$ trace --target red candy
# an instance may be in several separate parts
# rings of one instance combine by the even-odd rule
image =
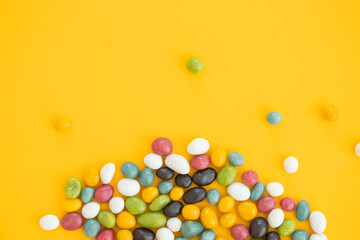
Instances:
[[[245,225],[239,224],[232,226],[231,233],[232,237],[236,240],[246,240],[249,236],[249,232],[248,228]]]
[[[208,155],[202,154],[203,155],[198,155],[192,158],[190,162],[191,166],[196,169],[198,170],[202,170],[208,168],[210,164],[210,159]]]
[[[112,185],[108,184],[106,184],[99,186],[95,191],[95,199],[100,203],[104,203],[110,201],[110,200],[113,196],[114,192],[114,189]]]
[[[102,229],[104,230],[100,231],[96,238],[96,240],[113,240],[115,235],[115,233],[113,229]]]
[[[152,149],[154,153],[161,155],[168,155],[172,153],[173,148],[172,143],[169,139],[165,138],[158,138],[154,140],[152,144]]]
[[[83,217],[80,213],[74,212],[73,212],[66,214],[61,220],[61,225],[65,230],[72,231],[79,229],[83,224],[84,220],[83,221]]]
[[[268,213],[274,209],[276,204],[276,199],[271,196],[264,196],[259,200],[257,205],[258,211],[264,213]]]
[[[244,172],[242,176],[242,182],[246,184],[251,186],[255,185],[258,181],[258,176],[256,172],[251,170]]]
[[[290,212],[294,210],[295,210],[296,206],[296,204],[294,200],[290,198],[286,197],[284,198],[280,201],[280,205],[283,210],[289,212]]]

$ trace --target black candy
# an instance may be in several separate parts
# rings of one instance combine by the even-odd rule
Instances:
[[[156,171],[156,175],[160,178],[164,180],[169,180],[173,178],[174,176],[174,171],[171,169],[167,167],[163,167],[161,168],[160,168]]]
[[[279,240],[281,239],[278,233],[274,231],[267,233],[265,239],[266,240]]]
[[[182,208],[183,208],[183,204],[181,202],[177,201],[172,201],[163,208],[163,212],[165,216],[171,217],[175,217],[181,214]]]
[[[259,239],[264,238],[267,233],[268,233],[269,225],[267,221],[267,220],[262,217],[258,217],[254,219],[253,219],[250,225],[249,230],[251,237]]]
[[[155,233],[151,230],[147,228],[138,228],[133,231],[133,240],[154,240],[155,238]]]
[[[212,168],[205,168],[207,169],[200,170],[195,173],[192,178],[194,183],[199,186],[205,186],[209,185],[213,182],[214,182],[217,176],[217,172]]]
[[[175,178],[175,184],[180,187],[185,188],[189,188],[192,183],[192,179],[190,175],[186,174],[182,175],[184,174],[178,174]]]
[[[188,190],[184,193],[183,200],[186,204],[191,204],[200,202],[204,200],[207,194],[206,190],[202,187],[196,187]]]

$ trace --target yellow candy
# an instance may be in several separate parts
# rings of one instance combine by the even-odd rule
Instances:
[[[243,202],[239,204],[237,209],[240,217],[244,220],[246,221],[250,221],[254,219],[257,215],[258,211],[256,206],[254,203],[250,202]]]
[[[214,149],[212,153],[211,154],[211,162],[214,166],[218,167],[222,167],[224,164],[226,160],[226,151],[223,149]]]
[[[201,211],[201,214],[200,219],[203,226],[208,229],[213,229],[217,227],[218,227],[218,220],[217,216],[215,212],[212,208],[208,207],[204,207]]]
[[[330,106],[327,111],[326,114],[326,118],[330,121],[336,121],[334,120],[338,119],[339,115],[339,109],[335,106]]]
[[[116,222],[119,227],[125,229],[129,229],[133,228],[136,224],[136,220],[134,216],[130,213],[126,211],[124,211],[118,214],[120,215],[117,216],[117,220]]]
[[[221,226],[223,226],[225,228],[230,228],[234,226],[236,222],[237,218],[236,214],[232,213],[228,213],[221,216],[220,221]]]
[[[170,193],[170,196],[172,200],[177,201],[181,199],[184,193],[184,189],[180,187],[174,187]]]
[[[65,211],[70,212],[74,212],[78,210],[82,207],[82,203],[80,199],[76,198],[74,199],[65,199],[62,204],[62,207]]]
[[[151,203],[159,194],[159,192],[157,188],[152,186],[145,188],[142,192],[142,199],[147,203]]]
[[[69,130],[72,124],[72,122],[69,118],[65,117],[62,117],[58,119],[55,125],[55,128],[60,132],[64,132]]]
[[[182,212],[182,216],[187,220],[196,220],[198,219],[200,215],[200,211],[199,207],[198,207],[194,205],[187,205],[183,207]]]
[[[224,237],[219,236],[217,237],[216,238],[215,240],[228,240]]]
[[[117,234],[117,240],[133,240],[133,236],[131,232],[128,230],[120,230]]]
[[[99,182],[100,181],[100,177],[99,170],[95,168],[92,168],[88,170],[85,172],[84,178],[84,181],[86,185],[92,187],[96,186]]]
[[[219,201],[218,206],[218,210],[223,213],[229,212],[232,208],[233,209],[235,202],[233,198],[229,196],[226,196],[224,197]]]

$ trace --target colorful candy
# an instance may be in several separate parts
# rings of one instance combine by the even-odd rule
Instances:
[[[164,180],[162,181],[158,184],[158,189],[161,194],[166,194],[170,192],[173,188],[173,186],[172,182]]]
[[[49,214],[42,217],[39,222],[41,228],[45,230],[53,230],[57,228],[60,224],[60,222],[57,216],[50,214]]]
[[[214,231],[210,229],[207,229],[203,231],[200,237],[200,240],[215,240],[215,238],[216,236]]]
[[[157,154],[153,153],[150,153],[144,157],[144,164],[149,168],[155,170],[160,169],[163,164],[163,160],[161,156]]]
[[[170,203],[171,200],[169,196],[167,195],[161,195],[154,199],[154,200],[149,206],[149,210],[153,212],[157,212],[162,210],[166,205]]]
[[[95,199],[100,203],[104,203],[110,201],[110,200],[113,196],[114,192],[114,189],[112,185],[108,184],[106,184],[99,186],[95,191]]]
[[[307,201],[303,200],[302,200],[297,204],[296,209],[296,218],[300,221],[305,221],[309,218],[310,214],[310,206]]]
[[[110,200],[109,204],[109,208],[112,213],[117,214],[123,211],[125,205],[124,200],[120,197],[114,197]]]
[[[133,228],[136,224],[136,220],[134,216],[130,213],[126,211],[123,211],[118,214],[116,222],[117,222],[118,227],[125,229],[129,229]]]
[[[220,192],[216,189],[211,189],[207,192],[207,196],[206,197],[209,204],[213,205],[217,204],[220,200]]]
[[[140,171],[138,166],[135,163],[131,162],[127,161],[129,162],[124,162],[121,167],[121,171],[125,177],[130,178],[134,178],[138,176]]]
[[[91,187],[88,187],[84,188],[81,192],[80,197],[82,202],[86,204],[87,203],[91,201],[94,197],[95,193],[95,189]]]
[[[193,176],[192,178],[194,183],[199,186],[205,186],[209,185],[213,182],[214,182],[217,176],[217,172],[212,168],[205,168],[207,169],[197,171]]]
[[[188,144],[187,149],[188,153],[192,155],[199,155],[204,154],[209,150],[210,146],[209,142],[205,139],[201,138],[197,138],[193,140]]]
[[[326,217],[322,213],[318,211],[315,211],[310,214],[310,220],[309,218],[310,225],[314,232],[317,233],[322,233],[325,231],[327,223]]]
[[[257,205],[258,211],[264,213],[268,213],[272,211],[275,207],[276,203],[276,200],[271,196],[264,196],[259,200]]]
[[[244,201],[249,199],[250,197],[250,190],[247,186],[242,183],[236,182],[233,183],[227,187],[227,193],[237,201]]]
[[[273,125],[279,124],[282,120],[282,116],[279,112],[275,111],[272,112],[271,112],[267,115],[267,119],[268,123],[272,124]]]
[[[284,219],[285,216],[283,211],[281,209],[277,208],[278,209],[273,209],[269,214],[267,218],[269,225],[273,228],[277,228],[283,223]]]
[[[185,205],[182,210],[182,216],[187,220],[195,220],[199,219],[200,215],[200,208],[195,205]]]
[[[84,175],[84,181],[87,186],[92,187],[96,186],[100,181],[100,174],[98,170],[99,169],[94,168],[90,168],[92,169],[87,170]]]
[[[159,212],[147,212],[142,214],[137,218],[137,222],[140,226],[148,228],[158,228],[162,227],[166,224],[167,220],[165,215]]]
[[[294,210],[295,210],[296,206],[296,204],[294,200],[290,198],[286,197],[284,198],[280,201],[280,205],[283,210],[289,212],[290,212]]]
[[[325,113],[325,115],[326,119],[330,121],[334,121],[338,119],[339,117],[339,109],[335,106],[330,106]]]
[[[270,231],[272,232],[268,232],[265,237],[265,240],[281,240],[281,239],[278,233],[274,231]]]
[[[114,214],[110,211],[106,210],[101,210],[98,215],[97,218],[100,224],[106,228],[113,228],[115,226],[116,222],[116,218]]]
[[[225,165],[227,166],[223,166],[218,173],[217,177],[217,181],[220,185],[225,186],[227,186],[233,183],[237,175],[237,172],[235,167],[231,165]]]
[[[186,188],[190,187],[190,186],[192,183],[192,179],[190,175],[186,174],[178,174],[175,178],[175,184],[179,186],[179,187]]]
[[[90,238],[94,238],[99,234],[101,226],[99,222],[98,221],[93,219],[90,219],[86,221],[84,225],[83,230],[86,236]]]
[[[274,197],[278,197],[282,195],[284,191],[284,188],[280,183],[276,182],[272,182],[267,185],[266,189],[269,194],[270,195]]]
[[[62,117],[60,118],[56,121],[55,126],[56,130],[60,132],[64,132],[68,131],[71,127],[72,126],[72,122],[70,118],[66,117]]]
[[[165,165],[176,172],[180,174],[188,174],[190,171],[190,166],[188,162],[183,156],[176,154],[171,154],[167,156],[165,160]]]
[[[133,240],[133,236],[131,232],[129,230],[123,229],[119,231],[118,230],[117,236],[117,240]]]
[[[196,57],[193,57],[189,59],[187,63],[187,68],[190,72],[194,74],[198,74],[203,71],[205,65],[204,64],[202,60]]]
[[[184,189],[180,187],[175,187],[171,190],[170,194],[170,198],[175,201],[177,201],[181,199],[183,197],[184,193]]]
[[[163,212],[165,216],[170,217],[175,217],[181,214],[183,208],[183,204],[181,202],[177,201],[172,201],[164,207]]]
[[[251,195],[250,197],[252,201],[259,201],[264,193],[265,191],[265,184],[261,182],[257,182],[251,191]]]
[[[80,199],[76,198],[77,199],[65,199],[62,204],[62,207],[65,211],[70,212],[74,212],[78,210],[82,207],[82,201]]]
[[[91,219],[96,217],[98,214],[100,210],[100,205],[98,203],[94,202],[90,202],[90,203],[85,204],[82,209],[82,216],[87,219]]]
[[[68,213],[61,219],[60,223],[61,225],[65,230],[72,231],[79,229],[83,224],[84,220],[82,215],[76,212],[71,212],[73,213]]]
[[[169,229],[165,227],[158,229],[156,235],[157,240],[174,240],[175,237],[174,236],[173,232]]]
[[[295,230],[296,228],[296,224],[294,220],[290,219],[286,219],[281,225],[278,229],[278,232],[280,236],[288,236],[292,234]]]
[[[130,213],[134,215],[138,215],[144,213],[146,210],[147,206],[143,199],[142,199],[138,197],[130,197],[125,200],[125,204],[126,208]]]
[[[154,140],[151,147],[152,147],[153,152],[160,155],[167,155],[171,154],[173,149],[172,142],[167,138],[158,138]]]
[[[242,202],[238,205],[237,209],[239,216],[245,221],[250,221],[254,219],[257,215],[258,211],[256,206],[254,203],[250,202]]]
[[[234,226],[237,220],[237,218],[236,214],[232,213],[227,213],[225,214],[220,217],[220,221],[219,221],[221,226],[225,228],[230,228]]]
[[[201,234],[202,233],[204,228],[203,227],[201,223],[196,221],[185,221],[182,226],[181,228],[181,232],[183,236],[183,237],[188,238],[193,238]]]
[[[70,178],[65,185],[65,194],[67,198],[72,199],[76,198],[80,195],[82,187],[82,184],[80,180],[76,178]]]
[[[176,217],[172,217],[167,220],[167,225],[166,223],[167,228],[168,228],[173,232],[179,232],[181,229],[182,223],[180,219]]]
[[[211,158],[210,156],[211,162],[212,164],[217,167],[222,167],[224,164],[226,160],[226,151],[224,149],[220,148],[216,149],[214,149],[211,154]]]
[[[294,173],[298,170],[299,166],[298,160],[294,157],[290,156],[291,157],[287,157],[284,161],[284,168],[286,172],[290,173]]]
[[[258,182],[258,176],[256,172],[251,170],[244,172],[242,176],[242,182],[248,185],[253,186]]]
[[[238,225],[234,225],[231,229],[231,236],[236,240],[245,240],[247,239],[249,235],[249,231],[247,227],[246,226],[241,224],[236,224]]]
[[[171,169],[167,167],[161,167],[163,168],[159,168],[156,172],[156,176],[163,180],[171,180],[174,176],[174,171]]]
[[[159,194],[159,192],[157,188],[152,186],[151,186],[149,187],[148,187],[143,190],[141,195],[143,200],[147,203],[151,203]]]
[[[139,181],[141,185],[147,187],[147,186],[151,186],[154,182],[155,180],[155,176],[153,172],[150,168],[144,168],[139,174]]]
[[[190,162],[190,165],[194,168],[198,170],[202,170],[208,168],[210,164],[210,159],[207,155],[203,154],[201,154],[193,157]]]
[[[232,165],[236,167],[242,166],[245,162],[245,159],[244,158],[240,153],[236,152],[230,152],[228,155],[228,160],[230,163]]]
[[[186,204],[192,204],[197,203],[203,201],[206,197],[207,193],[205,189],[202,187],[196,187],[188,190],[184,193],[183,200]]]
[[[307,240],[309,239],[309,235],[306,231],[302,230],[296,230],[292,235],[292,240]]]
[[[134,179],[126,178],[122,178],[118,183],[117,188],[120,193],[125,196],[134,196],[139,193],[140,189],[140,185],[138,181]]]
[[[151,230],[147,228],[138,228],[133,231],[133,240],[154,240],[155,238],[155,233]]]
[[[201,211],[200,215],[200,219],[203,226],[204,227],[209,229],[213,229],[217,227],[218,227],[218,220],[217,216],[215,212],[212,208],[208,207],[204,207]]]
[[[218,210],[223,213],[225,213],[231,211],[233,209],[235,202],[233,198],[229,196],[224,196],[226,197],[221,198],[218,204]]]
[[[108,163],[101,169],[100,174],[100,178],[103,184],[109,184],[111,181],[115,173],[115,165],[112,163]]]
[[[269,225],[265,218],[260,217],[256,217],[258,218],[253,219],[251,223],[249,228],[249,232],[252,238],[260,239],[266,237],[264,236],[268,233],[269,227]]]
[[[104,229],[97,235],[96,240],[113,240],[113,239],[115,235],[115,233],[113,229]]]

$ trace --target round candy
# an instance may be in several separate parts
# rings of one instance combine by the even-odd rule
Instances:
[[[290,219],[286,219],[278,229],[278,232],[280,236],[288,236],[292,234],[295,230],[296,228],[296,224],[294,220]]]
[[[114,197],[110,200],[109,205],[110,211],[115,214],[117,214],[123,211],[125,205],[124,200],[120,197]]]
[[[174,240],[175,237],[174,236],[173,232],[169,229],[165,227],[158,229],[156,235],[157,240]]]
[[[236,182],[233,183],[227,187],[227,193],[236,200],[239,201],[244,201],[250,198],[250,190],[247,186],[242,183]]]
[[[147,203],[149,203],[153,201],[159,194],[159,192],[157,188],[153,186],[150,186],[148,187],[143,190],[141,196],[142,194],[142,199]]]
[[[100,224],[106,228],[112,228],[114,227],[116,222],[116,218],[114,214],[111,212],[107,210],[101,210],[98,215],[97,218]]]
[[[218,220],[217,216],[215,212],[212,208],[208,207],[204,207],[201,211],[200,215],[200,219],[203,226],[204,227],[210,229],[216,228],[218,225]]]
[[[274,231],[267,233],[265,239],[266,240],[281,240],[281,239],[278,233]]]
[[[296,209],[296,216],[299,221],[305,221],[309,218],[310,214],[310,206],[307,201],[303,200],[302,200],[297,204]]]
[[[53,230],[57,228],[59,226],[60,222],[57,216],[50,214],[49,214],[42,217],[39,222],[41,228],[45,230]]]
[[[320,212],[319,211],[315,211],[310,214],[310,225],[314,232],[317,233],[322,233],[325,231],[327,223],[326,217]]]
[[[327,236],[323,234],[320,234],[316,233],[311,235],[310,240],[327,240]]]
[[[161,195],[157,197],[156,197],[153,202],[149,205],[149,210],[153,212],[157,212],[162,210],[165,206],[169,204],[171,200],[169,196],[167,195]],[[145,207],[146,209],[146,206]]]
[[[88,170],[85,172],[84,178],[84,181],[87,186],[93,187],[97,185],[99,183],[100,179],[100,175],[99,170],[95,168],[92,168]]]
[[[55,125],[56,130],[60,132],[64,132],[68,131],[71,127],[72,126],[72,122],[70,118],[66,117],[62,117],[58,119]]]
[[[282,117],[280,113],[275,111],[272,112],[271,112],[267,115],[267,119],[268,123],[269,123],[273,125],[279,124],[282,120]]]
[[[197,171],[193,176],[192,178],[194,183],[199,186],[205,186],[209,185],[213,182],[214,182],[217,176],[217,175],[216,171],[212,168],[205,168],[207,169]]]
[[[327,110],[325,114],[326,119],[330,121],[334,121],[338,119],[339,117],[339,109],[335,106],[330,106]]]
[[[125,177],[130,178],[134,178],[138,176],[140,171],[138,166],[135,163],[131,162],[128,161],[128,162],[123,163],[121,167],[121,171]]]
[[[284,162],[284,168],[286,172],[291,173],[295,173],[298,169],[299,165],[298,161],[295,157],[289,156],[291,157],[287,157]]]
[[[80,195],[82,187],[81,181],[79,179],[75,178],[72,178],[68,180],[65,186],[65,194],[67,198],[72,199],[76,198]]]
[[[165,215],[159,212],[148,212],[141,214],[137,219],[138,224],[143,227],[150,228],[158,228],[162,227],[166,224],[167,220]]]
[[[158,189],[161,194],[166,194],[170,192],[173,188],[173,186],[172,182],[163,180],[164,181],[161,181],[158,185]]]
[[[210,159],[207,155],[203,154],[202,155],[198,155],[193,157],[190,162],[190,165],[194,168],[198,170],[202,170],[208,168],[210,164]]]
[[[285,216],[283,211],[281,209],[277,208],[278,209],[273,209],[269,214],[267,218],[269,225],[273,228],[277,228],[283,223],[284,219]]]
[[[247,239],[249,235],[249,231],[247,227],[246,226],[241,224],[236,224],[238,225],[234,225],[231,229],[231,236],[236,240],[245,240]]]
[[[171,169],[167,167],[161,167],[163,168],[159,168],[156,172],[156,174],[160,179],[167,180],[171,180],[174,176],[174,171]]]
[[[355,148],[355,152],[357,156],[360,156],[360,143],[358,143]]]
[[[78,210],[82,207],[82,203],[80,199],[76,198],[77,199],[65,199],[62,204],[62,207],[65,211],[70,212],[74,212]]]
[[[183,200],[186,204],[192,204],[200,202],[204,200],[207,194],[206,190],[202,187],[196,187],[188,190],[184,193]]]
[[[200,237],[200,240],[215,240],[215,238],[216,236],[214,231],[210,229],[207,229],[203,231]]]
[[[170,195],[171,199],[175,201],[177,201],[181,199],[183,197],[184,193],[184,189],[180,187],[175,187],[171,190]]]
[[[275,208],[276,202],[276,200],[271,196],[264,196],[259,200],[257,205],[258,211],[263,213],[267,213],[271,211]]]
[[[237,174],[236,168],[234,166],[230,165],[226,165],[221,168],[217,176],[217,180],[219,184],[223,186],[227,186],[233,183]]]
[[[220,200],[220,192],[216,189],[210,189],[207,193],[207,200],[209,204],[213,205],[217,204]]]
[[[266,189],[269,194],[270,195],[274,197],[278,197],[282,195],[284,191],[284,187],[279,183],[275,182],[272,182],[267,185]]]
[[[153,172],[150,168],[145,168],[140,172],[139,177],[139,181],[141,185],[147,187],[147,186],[151,186],[154,182],[155,178],[155,176]]]
[[[230,228],[234,226],[237,220],[237,218],[236,214],[232,213],[227,213],[223,215],[222,215],[220,219],[220,225],[225,228]]]
[[[181,202],[177,201],[172,201],[164,207],[163,212],[165,216],[170,217],[174,217],[178,216],[182,212],[183,206],[183,204]]]
[[[205,65],[204,64],[202,60],[198,58],[194,57],[193,57],[189,59],[187,63],[187,67],[190,72],[194,74],[197,74],[203,71]]]
[[[200,215],[200,211],[199,207],[198,207],[194,205],[185,205],[182,210],[182,216],[187,220],[195,220],[199,219]]]
[[[81,192],[80,196],[81,200],[83,203],[87,203],[91,201],[94,197],[95,191],[95,189],[91,187],[88,187],[84,188]]]
[[[163,164],[163,160],[161,156],[157,154],[153,153],[150,153],[144,157],[144,164],[151,169],[156,170],[160,168]]]
[[[256,183],[251,192],[251,196],[250,197],[252,201],[256,201],[260,200],[260,199],[264,193],[265,191],[265,187],[264,183],[260,182]]]
[[[160,155],[167,155],[171,154],[172,150],[173,150],[173,146],[171,141],[167,138],[158,138],[154,140],[151,147],[152,147],[153,152]]]
[[[187,159],[180,155],[176,154],[171,154],[167,156],[165,160],[165,165],[176,172],[180,174],[188,174],[190,171],[190,166],[187,160]]]
[[[123,229],[123,230],[118,231],[117,236],[117,240],[133,240],[133,236],[131,231]]]
[[[137,197],[130,197],[126,199],[125,202],[126,209],[131,213],[135,215],[138,215],[143,213],[146,211],[146,207],[147,207],[145,202],[141,198]]]
[[[100,173],[100,177],[103,184],[107,184],[110,183],[115,173],[115,165],[112,163],[108,163],[101,169]]]
[[[82,215],[76,212],[71,212],[73,213],[68,213],[61,219],[60,223],[62,227],[66,230],[71,231],[79,229],[83,224],[84,220]]]
[[[281,208],[285,211],[290,212],[294,210],[295,210],[296,206],[296,204],[294,200],[290,198],[286,197],[282,199],[281,198],[280,204]]]
[[[184,174],[178,174],[175,178],[175,184],[179,186],[179,187],[186,188],[190,187],[190,186],[192,183],[192,179],[190,175],[186,174],[182,175]]]
[[[230,163],[232,165],[236,167],[242,166],[243,165],[245,161],[243,156],[240,153],[236,152],[230,152],[228,155],[228,160]]]
[[[109,229],[104,229],[97,235],[96,240],[113,240],[113,239],[115,235],[115,233],[113,229],[111,229],[107,228]]]
[[[233,198],[229,196],[224,196],[226,197],[221,198],[218,205],[218,210],[223,213],[229,212],[229,211],[233,209],[235,202]]]
[[[196,138],[188,144],[187,149],[188,153],[192,155],[199,155],[204,154],[209,150],[210,146],[209,142],[205,139],[201,138]]]
[[[258,217],[254,219],[253,219],[250,225],[249,230],[251,237],[258,239],[264,238],[266,234],[267,234],[269,229],[269,225],[267,221],[262,217]]]
[[[100,210],[100,205],[98,203],[94,202],[90,202],[90,203],[85,204],[82,209],[82,216],[87,219],[95,218],[98,214]]]
[[[139,182],[134,179],[126,178],[122,178],[118,183],[117,188],[120,193],[125,196],[133,196],[139,193],[140,189],[140,185]]]
[[[242,182],[248,185],[253,186],[258,182],[258,176],[256,172],[251,170],[244,172],[242,176]]]
[[[211,162],[214,166],[218,167],[222,167],[224,164],[226,160],[226,151],[224,149],[218,148],[219,149],[214,149],[211,154]]]
[[[155,238],[155,233],[151,230],[147,228],[138,228],[133,231],[133,240],[154,240]]]
[[[176,217],[172,217],[167,220],[167,224],[166,225],[172,232],[176,232],[180,231],[182,224],[181,220],[180,219]]]
[[[185,221],[182,226],[181,229],[182,236],[186,238],[193,238],[199,235],[203,232],[203,227],[201,223],[196,221]]]
[[[118,227],[125,229],[129,229],[133,228],[136,224],[136,220],[134,216],[130,213],[126,211],[122,211],[122,212],[118,214],[117,219],[117,223]]]
[[[86,236],[90,238],[95,238],[98,234],[100,232],[100,228],[101,228],[100,224],[97,220],[91,219],[90,219],[85,222],[83,230]]]
[[[109,184],[105,184],[100,186],[95,190],[95,198],[99,203],[103,203],[107,202],[112,198],[114,193],[114,189],[112,185]]]
[[[292,235],[292,240],[309,240],[309,235],[306,231],[302,230],[296,230]]]
[[[238,206],[237,210],[238,212],[240,217],[245,221],[250,221],[254,219],[257,215],[258,211],[256,206],[254,203],[250,202],[241,202]]]

